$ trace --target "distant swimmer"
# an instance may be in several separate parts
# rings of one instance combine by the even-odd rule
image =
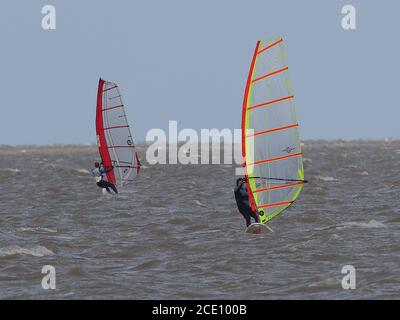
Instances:
[[[97,185],[98,186],[107,190],[107,192],[111,193],[110,188],[116,193],[118,193],[117,189],[116,189],[115,185],[103,179],[103,174],[112,171],[114,167],[110,167],[112,168],[106,170],[103,165],[103,163],[101,163],[95,162],[95,169],[92,170],[92,173],[95,178]]]
[[[251,218],[253,218],[257,224],[258,222],[258,217],[252,210],[249,201],[249,199],[246,186],[246,180],[243,178],[239,178],[236,182],[236,187],[234,188],[234,192],[236,201],[238,208],[239,211],[245,219],[246,221],[246,226],[248,227],[251,223]]]

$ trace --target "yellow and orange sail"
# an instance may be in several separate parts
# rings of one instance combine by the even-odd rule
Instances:
[[[248,191],[251,207],[258,215],[261,223],[266,223],[290,206],[298,197],[301,192],[305,182],[299,134],[299,125],[296,118],[294,94],[291,85],[288,68],[284,51],[283,38],[270,37],[262,41],[258,41],[254,53],[246,86],[242,114],[242,152]]]

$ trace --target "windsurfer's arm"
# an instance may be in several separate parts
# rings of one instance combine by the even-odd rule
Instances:
[[[110,167],[112,168],[106,169],[103,168],[99,170],[101,174],[107,173],[113,170],[114,168],[114,166]]]
[[[100,171],[96,168],[92,170],[91,169],[91,173],[93,177],[96,177],[100,175]]]

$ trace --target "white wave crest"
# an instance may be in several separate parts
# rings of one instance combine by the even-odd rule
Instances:
[[[375,228],[386,228],[386,226],[382,223],[375,220],[371,220],[368,222],[348,222],[340,224],[336,224],[331,226],[321,228],[317,228],[314,230],[319,231],[323,231],[333,229],[341,230],[345,229],[354,228],[370,228],[368,229]]]
[[[19,254],[30,255],[37,257],[40,257],[54,255],[54,253],[50,250],[43,246],[35,246],[31,248],[24,248],[17,245],[11,245],[13,246],[3,247],[5,248],[0,248],[0,256],[7,256]]]
[[[194,200],[194,203],[199,206],[204,207],[205,207],[207,206],[203,204],[198,200]]]
[[[19,173],[20,171],[19,169],[11,168],[3,168],[5,169],[0,169],[0,171],[6,172]]]
[[[366,223],[364,222],[348,222],[337,226],[337,229],[353,227],[370,228],[386,228],[386,226],[382,223],[375,220],[370,220],[370,221]]]
[[[41,227],[20,227],[22,228],[18,228],[17,231],[22,232],[44,232],[53,233],[57,233],[57,230],[49,228]]]
[[[339,180],[333,177],[327,176],[316,176],[316,178],[321,180],[323,181],[330,182],[337,181]]]
[[[84,174],[90,174],[89,170],[81,168],[77,169],[75,169],[76,172]]]

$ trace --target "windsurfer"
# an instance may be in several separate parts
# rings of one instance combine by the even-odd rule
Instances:
[[[246,180],[243,178],[239,178],[236,182],[236,187],[234,188],[234,192],[236,201],[238,208],[239,211],[245,219],[246,221],[246,226],[248,227],[251,223],[251,218],[253,218],[257,224],[258,220],[259,222],[258,217],[252,210],[250,206],[249,199],[246,186]]]
[[[107,190],[107,192],[111,193],[110,188],[116,193],[118,193],[117,189],[116,189],[115,185],[107,181],[103,180],[103,174],[104,174],[113,170],[113,167],[109,168],[110,169],[105,169],[103,163],[101,163],[95,162],[95,169],[92,170],[92,175],[94,176],[98,186]]]

